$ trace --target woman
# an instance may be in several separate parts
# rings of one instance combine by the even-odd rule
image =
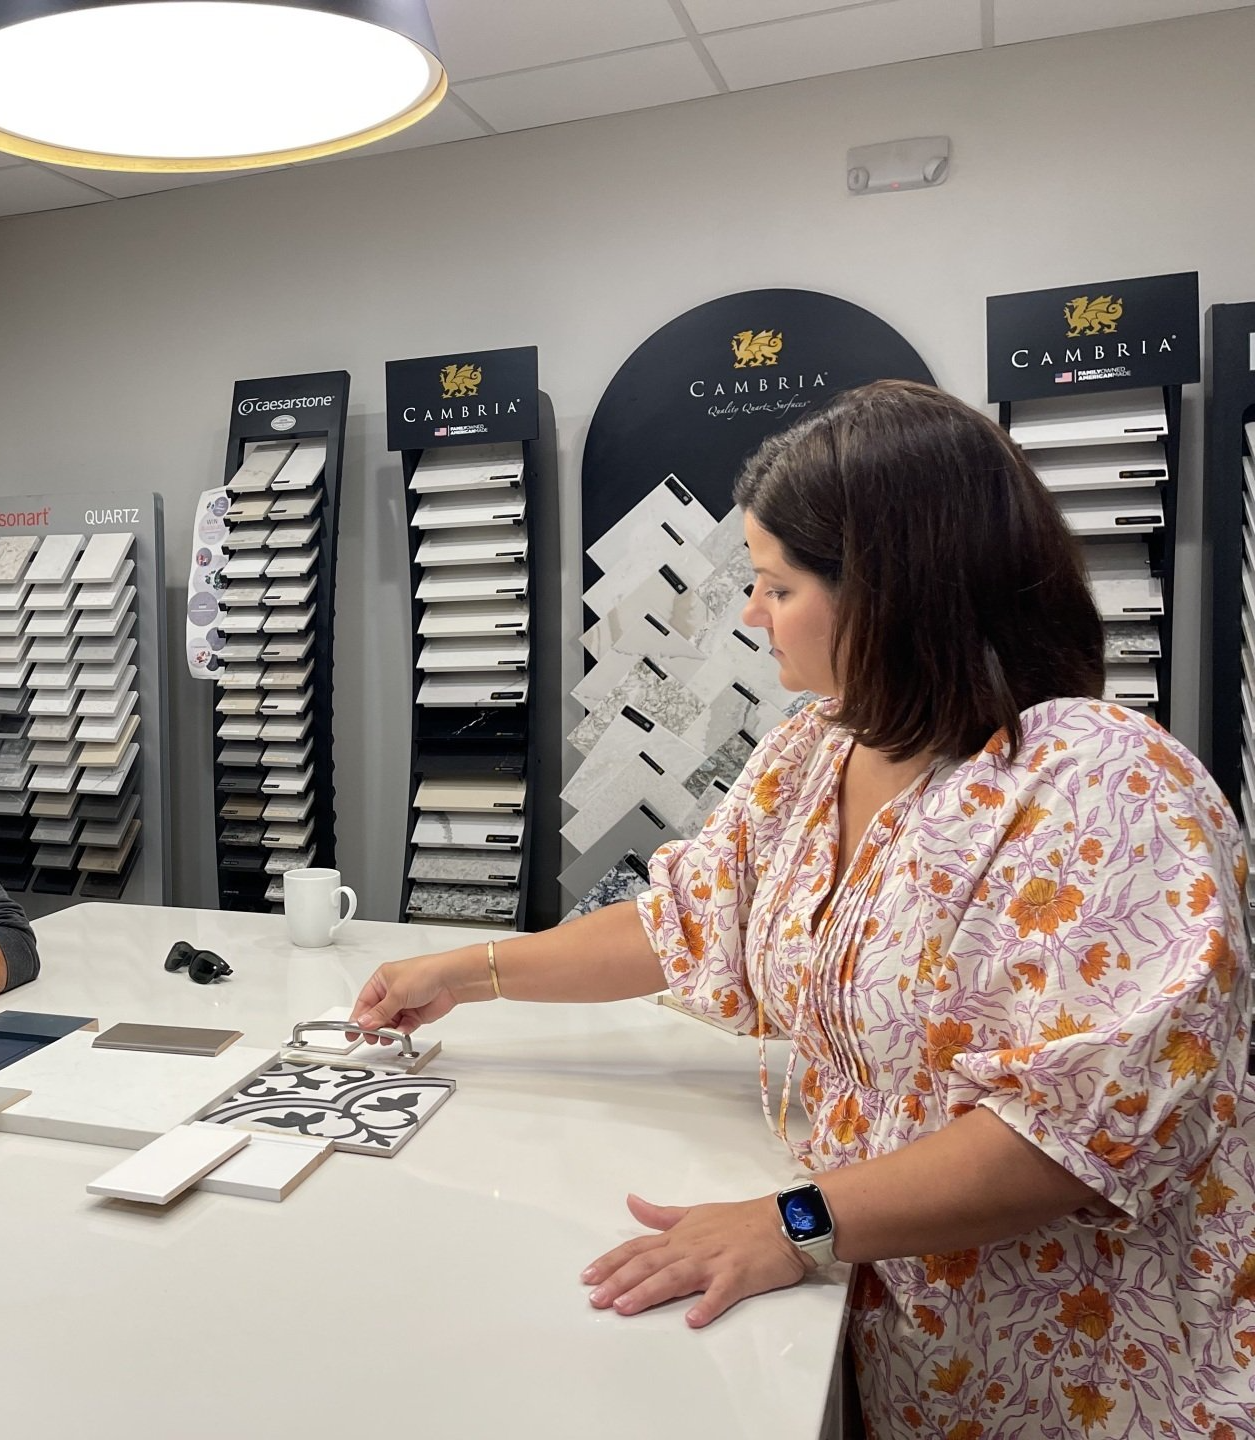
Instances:
[[[1242,929],[1244,862],[1233,814],[1199,762],[1149,719],[1101,702],[1103,636],[1077,550],[1050,496],[1000,429],[955,399],[921,385],[885,381],[851,392],[763,446],[736,485],[757,580],[743,618],[768,630],[785,685],[828,695],[766,737],[699,838],[659,849],[640,900],[486,953],[478,946],[383,967],[361,992],[355,1018],[409,1030],[470,999],[607,1000],[671,988],[691,1009],[739,1030],[789,1041],[784,1081],[762,1072],[767,1119],[811,1173],[834,1225],[836,1258],[860,1263],[852,1335],[869,1433],[992,1440],[1055,1435],[1250,1436],[1255,1419],[1255,1167],[1246,1074],[1249,998]],[[631,1213],[653,1232],[608,1252],[585,1271],[593,1304],[628,1314],[693,1293],[689,1324],[703,1326],[742,1297],[797,1282],[813,1262],[782,1233],[775,1196],[671,1210],[630,1198]],[[805,1121],[789,1103],[795,1079]]]
[[[17,987],[35,979],[39,972],[39,961],[34,932],[21,906],[10,898],[4,889],[0,886],[0,992]]]

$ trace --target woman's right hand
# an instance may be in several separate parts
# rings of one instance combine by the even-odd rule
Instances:
[[[380,966],[363,987],[354,1005],[350,1020],[368,1029],[389,1029],[408,1035],[420,1026],[439,1020],[453,1009],[459,1000],[446,982],[439,956],[421,956]],[[376,1043],[374,1038],[367,1036],[368,1043]]]

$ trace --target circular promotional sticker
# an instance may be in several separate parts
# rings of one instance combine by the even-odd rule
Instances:
[[[226,533],[226,525],[223,519],[211,512],[201,516],[198,527],[198,536],[205,544],[213,546],[220,544]]]
[[[289,431],[294,428],[296,424],[296,420],[294,416],[290,414],[282,414],[275,417],[271,422],[271,429],[282,432]]]
[[[208,630],[206,634],[205,639],[212,650],[217,651],[221,650],[227,642],[227,638],[224,632],[215,627]]]
[[[219,518],[224,517],[230,507],[230,500],[228,496],[224,495],[219,495],[212,503],[209,508],[212,514]]]
[[[188,665],[195,671],[210,671],[218,669],[222,663],[205,640],[189,642],[187,649]]]
[[[218,602],[212,594],[202,592],[190,596],[188,603],[188,619],[192,624],[202,627],[207,627],[217,618],[219,611]]]

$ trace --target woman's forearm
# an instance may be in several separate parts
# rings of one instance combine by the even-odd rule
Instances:
[[[617,903],[549,930],[494,943],[497,973],[503,999],[558,1002],[603,1002],[653,994],[667,988],[664,974],[646,936],[633,901]],[[460,1002],[494,999],[485,944],[480,943],[436,957],[445,983]]]
[[[1086,1206],[1118,1216],[1120,1212],[987,1109],[979,1107],[942,1128],[894,1152],[863,1163],[854,1163],[813,1178],[824,1194],[835,1223],[837,1257],[849,1262],[946,1253],[976,1248],[1031,1231]]]

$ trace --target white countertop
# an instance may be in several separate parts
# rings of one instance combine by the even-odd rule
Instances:
[[[456,1077],[458,1093],[394,1159],[335,1155],[280,1205],[193,1191],[161,1211],[88,1197],[84,1186],[121,1157],[115,1150],[0,1133],[0,1410],[5,1434],[56,1439],[86,1432],[96,1440],[240,1440],[417,1433],[457,1440],[484,1438],[802,1440],[819,1434],[846,1296],[844,1279],[815,1280],[743,1303],[703,1332],[684,1325],[685,1301],[631,1319],[591,1309],[578,1273],[592,1258],[640,1231],[623,1204],[629,1189],[664,1204],[761,1196],[787,1182],[796,1170],[760,1115],[756,1045],[639,999],[605,1006],[477,1005],[461,1007],[431,1031],[445,1045],[431,1072]],[[476,939],[468,930],[352,921],[330,950],[290,948],[281,917],[87,903],[37,922],[43,973],[36,983],[0,998],[0,1008],[93,1015],[103,1023],[142,1021],[241,1029],[245,1043],[278,1047],[295,1023],[352,1000],[375,964]],[[236,970],[231,980],[202,988],[161,966],[176,938],[219,952]]]

